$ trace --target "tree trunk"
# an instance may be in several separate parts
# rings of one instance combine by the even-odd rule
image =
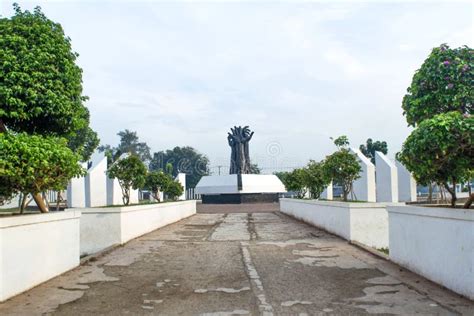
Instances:
[[[451,188],[450,187],[448,183],[444,183],[444,185],[447,191],[450,193],[451,197],[451,207],[455,208],[457,198],[456,196],[455,187],[455,183],[453,180],[453,189]]]
[[[160,199],[160,195],[159,197],[160,191],[158,190],[155,192],[153,192],[153,197],[156,201],[161,202]]]
[[[49,212],[49,209],[43,198],[41,193],[33,193],[32,195],[35,202],[40,210],[41,213],[45,213]]]
[[[429,188],[428,195],[428,203],[430,204],[432,203],[432,199],[433,189],[432,183],[429,183],[428,190]]]
[[[57,191],[56,206],[56,211],[59,211],[59,208],[61,200],[62,200],[61,191]]]
[[[24,212],[25,206],[26,208],[27,202],[26,204],[27,200],[28,194],[22,193],[22,198],[20,206],[20,214],[23,214]]]
[[[3,122],[4,121],[0,119],[0,133],[3,133],[7,131],[6,127]]]
[[[468,209],[469,209],[474,201],[474,195],[472,192],[469,196],[469,197],[463,206],[463,208]]]

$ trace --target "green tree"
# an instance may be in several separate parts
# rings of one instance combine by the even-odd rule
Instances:
[[[50,20],[42,13],[38,6],[33,12],[22,11],[18,5],[14,4],[15,14],[10,18],[0,18],[0,133],[11,133],[5,140],[17,145],[11,137],[24,132],[35,135],[63,137],[71,141],[70,147],[82,155],[86,154],[86,147],[93,144],[80,143],[78,136],[81,130],[89,129],[89,112],[83,103],[88,98],[82,95],[82,71],[75,63],[78,54],[72,51],[70,40],[63,32],[61,25]],[[33,195],[36,202],[42,212],[49,211],[40,193],[35,191]],[[37,164],[32,159],[31,168],[38,174],[49,171],[45,165]],[[10,182],[3,182],[1,191],[7,193],[15,190],[11,189],[22,184]],[[62,140],[57,140],[58,145],[51,148],[52,151],[61,152],[59,146],[67,146]],[[45,138],[44,145],[50,144],[50,138]],[[21,140],[26,142],[25,136],[18,136]],[[47,155],[44,151],[49,149],[45,147],[40,154]],[[8,189],[4,183],[8,183],[12,188]],[[44,170],[38,170],[37,167],[44,167]]]
[[[370,159],[373,164],[375,164],[375,152],[378,151],[384,153],[382,154],[387,154],[388,152],[387,142],[383,141],[375,141],[375,142],[370,138],[366,140],[366,144],[361,144],[359,148],[362,153],[368,158]]]
[[[456,111],[437,115],[430,119],[423,120],[413,132],[409,136],[404,143],[401,152],[397,154],[397,159],[404,164],[409,171],[411,171],[418,182],[426,185],[433,182],[443,185],[451,196],[451,203],[454,208],[457,199],[455,188],[456,184],[464,181],[468,181],[474,170],[474,117],[468,114],[463,115]]]
[[[116,178],[120,185],[122,192],[122,197],[124,205],[128,205],[130,201],[130,191],[133,187],[134,190],[141,188],[145,185],[146,179],[147,170],[144,164],[141,160],[137,155],[130,154],[128,157],[121,158],[113,163],[108,170],[107,173],[110,178]]]
[[[146,177],[146,179],[145,188],[149,189],[151,191],[152,195],[155,200],[160,201],[160,191],[163,192],[168,188],[168,186],[173,180],[170,175],[160,170],[161,171],[153,171],[148,173]]]
[[[42,13],[39,7],[35,8],[34,12],[22,11],[18,5],[14,4],[15,15],[10,18],[0,18],[0,131],[5,130],[5,126],[11,131],[45,135],[66,136],[88,126],[88,110],[82,103],[87,99],[82,94],[82,70],[75,63],[78,54],[72,51],[70,40],[64,33],[61,25],[50,20]]]
[[[324,164],[324,168],[327,175],[331,179],[336,183],[342,186],[343,192],[343,200],[347,201],[349,195],[352,191],[353,182],[360,177],[361,167],[355,155],[351,153],[348,147],[349,143],[346,136],[342,136],[334,140],[335,145],[338,147],[338,150],[329,156],[327,156]]]
[[[8,183],[7,189],[2,189],[11,193],[22,193],[25,197],[28,193],[32,193],[41,212],[47,212],[48,208],[43,199],[37,199],[41,192],[48,190],[54,190],[58,191],[64,188],[71,178],[84,175],[85,171],[81,167],[79,163],[80,156],[72,152],[66,145],[66,140],[53,137],[43,137],[35,135],[29,135],[25,133],[16,134],[8,133],[0,133],[0,175],[1,189],[4,183]],[[24,203],[21,203],[21,211],[23,211]]]
[[[298,168],[288,172],[281,172],[276,174],[284,184],[287,191],[291,191],[296,193],[297,198],[304,198],[307,191],[305,184],[305,180],[306,174],[305,170],[302,168]]]
[[[133,154],[138,156],[144,163],[148,163],[151,159],[150,148],[145,142],[140,142],[136,132],[125,129],[124,131],[120,131],[117,135],[120,137],[120,141],[117,147],[113,147],[109,145],[102,145],[98,147],[99,152],[104,152],[108,159],[108,163],[111,164],[119,158],[122,154],[127,153]]]
[[[183,194],[184,189],[182,185],[177,181],[172,180],[172,181],[169,182],[165,189],[165,192],[167,195],[171,200],[175,200],[180,196]]]
[[[303,183],[310,193],[313,199],[319,199],[322,192],[326,189],[329,184],[331,180],[326,170],[323,162],[318,162],[311,160],[306,167],[304,171]]]
[[[204,155],[200,153],[193,148],[188,146],[183,147],[176,147],[171,150],[161,151],[154,153],[151,161],[149,167],[152,171],[163,169],[169,162],[173,167],[172,176],[176,177],[179,172],[186,173],[186,180],[187,186],[191,188],[195,187],[203,175],[209,175],[209,159]]]
[[[261,171],[257,163],[251,163],[250,166],[250,174],[260,174],[261,172]]]
[[[435,115],[452,111],[456,111],[462,114],[473,114],[474,98],[474,50],[466,46],[458,48],[451,49],[448,45],[444,44],[439,47],[434,48],[419,70],[416,71],[406,95],[404,96],[402,105],[408,124],[414,126],[418,125],[421,121],[431,118]]]

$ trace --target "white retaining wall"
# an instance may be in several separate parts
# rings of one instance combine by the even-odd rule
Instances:
[[[55,212],[44,214],[40,214],[4,217],[0,217],[0,302],[29,289],[69,270],[79,265],[79,241],[80,211],[68,211],[64,212]]]
[[[80,251],[81,255],[94,253],[116,244],[122,244],[132,239],[147,233],[195,214],[196,212],[196,201],[185,201],[129,206],[97,208],[87,208],[81,209],[82,215],[80,229],[81,233],[80,240]]]
[[[474,300],[474,210],[469,210],[442,208],[434,208],[411,206],[388,206],[389,222],[390,259],[395,262],[425,277],[469,298]]]
[[[308,200],[288,199],[284,198],[280,200],[280,211],[289,215],[342,237],[347,240],[356,241],[370,247],[379,248],[388,247],[389,242],[388,237],[388,217],[386,209],[386,203],[358,203],[327,201]]]

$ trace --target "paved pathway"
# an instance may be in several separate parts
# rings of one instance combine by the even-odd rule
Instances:
[[[56,315],[275,315],[359,315],[371,313],[387,314],[474,315],[474,303],[462,298],[402,269],[397,266],[357,248],[340,239],[277,212],[256,213],[199,214],[141,237],[101,257],[0,305],[0,315],[31,315],[49,313]]]

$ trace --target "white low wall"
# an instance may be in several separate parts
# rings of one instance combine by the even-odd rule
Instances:
[[[97,208],[84,208],[80,209],[82,213],[80,228],[80,251],[81,255],[94,253],[116,244],[122,244],[132,239],[147,233],[195,214],[196,212],[196,201],[183,201],[141,205],[131,206],[111,207]]]
[[[470,210],[408,206],[388,206],[389,222],[390,259],[395,262],[425,277],[469,298],[474,300],[474,211]]]
[[[289,199],[280,199],[280,211],[301,220],[335,234],[349,241],[356,241],[370,247],[379,248],[383,248],[388,247],[389,242],[388,235],[388,217],[386,209],[386,203],[359,203],[328,201]]]
[[[0,302],[5,300],[67,271],[79,265],[79,229],[81,212],[77,211],[52,212],[51,213],[5,217],[0,217]]]

